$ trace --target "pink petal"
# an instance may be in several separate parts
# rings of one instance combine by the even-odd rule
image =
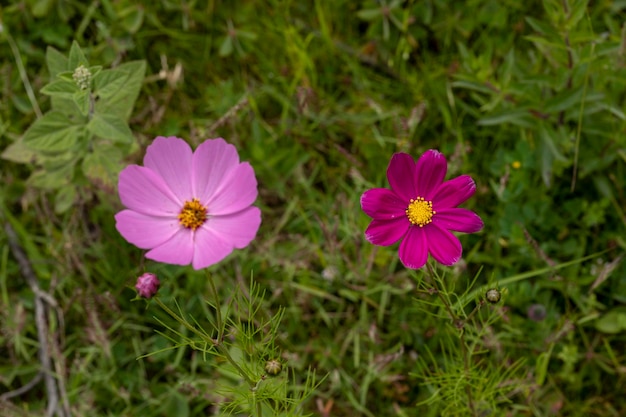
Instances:
[[[202,229],[209,229],[221,236],[224,241],[230,242],[233,247],[240,249],[245,247],[255,238],[261,222],[261,212],[259,208],[255,207],[249,207],[235,214],[211,217],[208,220],[202,227]]]
[[[388,246],[393,244],[402,238],[406,233],[409,228],[410,223],[406,217],[390,220],[372,220],[365,232],[366,239],[373,244],[381,246]]]
[[[195,242],[195,247],[192,266],[196,269],[201,269],[219,262],[232,252],[234,248],[244,248],[254,239],[256,235],[261,222],[261,211],[256,207],[251,207],[233,215],[211,217],[201,228],[197,230]]]
[[[462,252],[462,247],[458,238],[448,231],[437,227],[435,224],[431,223],[424,228],[427,236],[428,244],[428,249],[435,260],[444,265],[449,266],[454,264],[461,258]]]
[[[475,213],[469,210],[462,208],[449,208],[447,209],[437,210],[432,220],[433,224],[443,229],[466,233],[474,233],[480,231],[484,226],[484,224],[480,217]]]
[[[187,265],[191,263],[194,251],[194,232],[189,229],[181,227],[170,239],[146,253],[146,257],[155,261],[160,262],[177,265]]]
[[[436,150],[428,150],[418,159],[416,166],[416,174],[417,182],[416,186],[417,196],[422,197],[427,200],[432,200],[438,187],[440,186],[444,179],[447,171],[447,164],[445,156]]]
[[[399,257],[401,261],[407,268],[418,269],[424,266],[428,258],[428,244],[425,231],[423,227],[411,226],[399,247]]]
[[[206,203],[210,215],[224,215],[238,212],[248,207],[253,204],[258,195],[256,179],[253,168],[246,162],[238,165],[233,169],[230,170],[222,180],[221,185]]]
[[[221,261],[232,252],[234,248],[231,243],[222,239],[220,235],[211,230],[204,230],[196,236],[196,243],[194,249],[192,265],[194,269],[198,270],[208,267]]]
[[[178,198],[182,202],[188,201],[197,196],[193,194],[191,183],[192,161],[192,152],[191,148],[184,140],[174,137],[164,137],[158,136],[147,149],[144,159],[144,166],[151,169],[160,175],[172,191]]]
[[[182,204],[159,175],[150,169],[134,165],[130,165],[120,172],[119,179],[118,188],[121,201],[124,206],[130,209],[147,215],[164,216],[178,215]]]
[[[150,249],[160,245],[169,239],[181,228],[177,218],[173,217],[156,217],[143,214],[130,210],[123,210],[115,215],[116,223],[116,227],[120,234],[130,243],[142,249]]]
[[[381,188],[377,188],[375,189],[371,189],[363,193],[360,200],[363,211],[371,218],[379,220],[389,220],[401,217],[406,217],[406,210],[408,206],[408,201],[404,201],[397,196],[393,191]]]
[[[239,158],[236,148],[232,145],[227,143],[221,138],[215,139],[208,139],[198,146],[193,156],[192,179],[194,195],[203,202],[209,202],[217,191],[224,185],[224,181],[227,177],[229,172],[238,166],[239,162]]]
[[[419,196],[417,192],[416,181],[416,166],[415,162],[411,156],[405,153],[397,153],[393,155],[388,167],[387,176],[389,182],[392,189],[402,200],[407,201],[414,199]]]
[[[474,180],[469,175],[462,175],[445,182],[437,189],[433,198],[433,207],[436,212],[444,208],[450,208],[455,207],[467,200],[475,193],[476,187]]]

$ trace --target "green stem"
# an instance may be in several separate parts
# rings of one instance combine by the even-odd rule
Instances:
[[[19,49],[16,44],[12,36],[7,32],[5,27],[5,34],[11,50],[14,56],[15,61],[24,87],[32,107],[34,111],[38,118],[41,118],[43,114],[39,106],[37,101],[26,71],[22,61],[21,55]]]
[[[221,304],[218,292],[213,279],[209,272],[207,270],[207,276],[214,300],[215,305],[216,317],[216,326],[218,333],[217,340],[219,345],[223,341],[224,327],[221,312]]]
[[[249,385],[252,397],[253,406],[252,408],[256,410],[257,417],[262,417],[261,403],[256,401],[256,391],[261,380],[255,383],[241,367],[232,357],[226,346],[222,344],[225,328],[221,312],[221,304],[218,292],[213,279],[209,272],[207,270],[207,275],[210,287],[213,294],[216,314],[216,327],[218,333],[215,346],[227,361],[234,367],[237,372],[246,382]]]
[[[469,406],[473,416],[477,415],[471,388],[469,382],[470,369],[468,348],[467,348],[464,336],[464,327],[468,320],[479,310],[482,305],[479,303],[466,319],[460,319],[452,310],[451,306],[442,294],[446,290],[442,280],[438,279],[430,263],[426,263],[427,267],[435,291],[451,318],[455,327],[460,331],[459,341],[460,343],[465,374],[469,381],[465,385],[465,390],[468,400]]]

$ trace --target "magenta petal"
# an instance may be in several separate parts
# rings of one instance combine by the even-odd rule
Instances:
[[[165,217],[156,217],[143,214],[129,210],[123,210],[115,215],[116,223],[116,227],[120,234],[130,243],[142,249],[150,249],[160,245],[172,237],[180,228],[178,219],[174,217],[169,218]]]
[[[411,156],[405,153],[397,153],[393,155],[388,167],[387,173],[387,177],[391,187],[398,196],[405,201],[418,197],[416,182],[416,166],[415,162]]]
[[[472,211],[462,208],[439,209],[433,218],[433,224],[443,229],[466,233],[474,233],[480,231],[484,227],[484,223],[478,215]]]
[[[428,245],[427,236],[424,228],[418,227],[410,227],[405,237],[399,247],[399,257],[401,261],[407,268],[418,269],[424,266],[428,258]]]
[[[406,217],[406,210],[408,206],[408,201],[404,201],[397,196],[393,191],[381,188],[374,189],[371,189],[363,193],[360,200],[363,211],[369,216],[374,219],[381,220],[389,220],[401,217]]]
[[[469,175],[462,175],[451,180],[444,182],[437,190],[433,198],[433,206],[434,210],[438,211],[444,208],[448,208],[455,207],[467,200],[475,193],[476,187],[474,180]]]
[[[232,145],[227,143],[221,138],[207,140],[198,146],[193,156],[192,182],[195,195],[200,201],[205,202],[211,201],[214,194],[224,185],[224,181],[227,177],[230,171],[239,166],[239,158],[236,148]]]
[[[410,224],[405,215],[404,217],[392,220],[372,220],[365,232],[365,236],[368,241],[376,245],[383,246],[389,246],[401,239],[405,235]]]
[[[422,197],[427,200],[432,200],[438,187],[441,185],[445,177],[447,170],[447,164],[445,156],[436,150],[428,150],[418,160],[416,165],[417,187],[416,186],[417,196]]]
[[[227,174],[226,178],[222,178],[222,184],[210,199],[206,200],[210,215],[224,215],[238,212],[248,207],[253,204],[258,194],[257,183],[253,168],[246,162],[238,165]]]
[[[179,228],[177,232],[168,240],[146,253],[146,257],[155,261],[178,265],[187,265],[191,263],[194,251],[194,232],[189,229],[183,228]]]
[[[462,252],[462,247],[458,238],[448,231],[440,228],[432,223],[425,227],[428,241],[428,249],[435,260],[444,265],[449,266],[453,265],[461,258]]]
[[[183,202],[188,201],[195,197],[191,185],[192,159],[192,152],[191,148],[184,140],[174,137],[164,137],[158,136],[147,149],[144,159],[144,166],[151,169],[162,177],[172,191]]]
[[[130,165],[120,172],[118,186],[120,198],[123,205],[132,210],[149,215],[161,216],[174,215],[178,215],[182,204],[172,192],[167,185],[159,175],[150,169],[134,165]]]

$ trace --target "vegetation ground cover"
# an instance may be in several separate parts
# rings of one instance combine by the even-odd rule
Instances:
[[[117,416],[292,415],[349,416],[615,416],[626,415],[625,388],[626,270],[622,261],[626,243],[625,7],[623,1],[548,0],[527,2],[484,0],[461,2],[440,0],[344,1],[111,1],[23,0],[0,6],[0,219],[0,416]],[[141,164],[147,147],[158,135],[183,137],[194,149],[207,138],[224,137],[254,167],[263,222],[253,243],[205,271],[150,261],[116,231],[114,215],[123,209],[117,190],[119,172],[130,164]],[[368,188],[388,187],[386,170],[393,153],[404,152],[417,158],[430,148],[447,155],[449,178],[468,173],[478,185],[475,195],[462,206],[476,212],[486,225],[479,234],[460,235],[464,257],[451,268],[434,263],[415,271],[402,266],[395,246],[377,247],[363,237],[371,219],[361,210],[360,197]],[[155,273],[161,281],[158,299],[136,299],[135,280],[145,272]],[[224,326],[225,345],[213,346],[216,322]],[[77,69],[81,64],[93,77],[83,89]],[[51,408],[49,380],[56,382],[58,404]],[[39,373],[47,356],[53,377]]]

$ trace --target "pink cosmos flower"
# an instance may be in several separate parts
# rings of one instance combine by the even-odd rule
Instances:
[[[144,159],[144,166],[130,165],[121,172],[119,178],[119,193],[122,203],[127,209],[116,214],[116,228],[127,241],[142,249],[149,249],[145,257],[160,262],[181,265],[191,264],[194,269],[201,269],[221,261],[236,248],[245,248],[256,235],[261,221],[260,210],[252,205],[257,196],[257,183],[253,169],[248,162],[241,163],[235,147],[225,142],[222,138],[206,140],[194,152],[184,140],[174,137],[157,137],[147,149]]]
[[[422,155],[416,163],[410,155],[403,153],[397,153],[393,155],[386,174],[392,189],[377,188],[366,191],[361,198],[361,205],[364,212],[373,219],[365,232],[366,239],[375,245],[388,246],[400,240],[399,255],[401,261],[407,268],[418,269],[425,265],[429,253],[440,263],[448,266],[457,262],[462,254],[462,247],[458,239],[450,231],[472,233],[480,231],[484,225],[480,217],[472,211],[456,207],[473,195],[476,188],[474,181],[466,174],[444,182],[447,169],[447,163],[444,155],[435,150],[429,150]]]

